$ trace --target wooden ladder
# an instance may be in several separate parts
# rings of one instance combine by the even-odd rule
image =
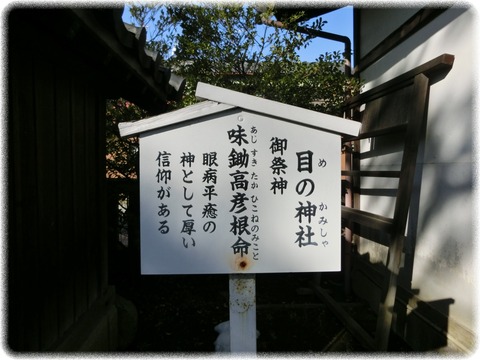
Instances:
[[[342,208],[342,220],[347,234],[346,239],[350,246],[360,238],[364,241],[373,241],[380,247],[386,247],[387,258],[383,260],[386,265],[385,276],[380,281],[380,298],[378,302],[376,330],[372,336],[350,317],[348,313],[324,291],[317,292],[343,321],[347,328],[364,344],[369,348],[381,351],[387,351],[392,321],[396,316],[395,303],[400,272],[404,278],[403,281],[410,285],[413,264],[414,236],[409,236],[410,243],[406,243],[406,229],[411,200],[419,148],[424,139],[425,134],[430,85],[444,78],[453,65],[454,55],[444,54],[385,83],[348,100],[346,104],[346,109],[353,119],[362,122],[360,134],[355,138],[344,139],[344,149],[346,149],[348,169],[342,170],[342,177],[349,183],[346,204]],[[360,210],[360,195],[370,194],[393,197],[394,203],[389,216],[371,210],[375,204],[369,206],[369,211]],[[397,153],[400,148],[402,154],[399,168],[375,164],[375,159],[391,151]],[[362,187],[365,181],[375,184],[375,189],[366,189]],[[398,179],[398,186],[395,190],[391,188],[392,179]],[[388,189],[382,189],[378,186],[379,182],[388,183]],[[410,257],[409,261],[405,261],[405,256]],[[369,161],[364,165],[366,157]],[[341,269],[347,272],[351,269]]]

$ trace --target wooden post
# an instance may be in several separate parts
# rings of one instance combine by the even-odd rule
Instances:
[[[233,353],[256,353],[257,347],[256,341],[257,337],[256,330],[256,305],[255,282],[255,274],[230,274],[229,278],[230,310],[230,351]]]

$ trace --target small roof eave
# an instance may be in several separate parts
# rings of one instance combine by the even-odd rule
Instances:
[[[236,106],[229,105],[213,101],[203,101],[175,111],[136,121],[128,122],[122,122],[118,125],[121,137],[131,137],[147,131],[153,130],[168,126],[177,124],[198,118],[210,115],[235,108]]]
[[[318,129],[327,132],[342,135],[357,136],[359,132],[361,124],[358,122],[331,115],[326,114],[258,97],[199,82],[197,85],[196,94],[197,98],[215,101],[253,111],[278,118],[300,125],[304,125]]]
[[[357,136],[362,125],[358,122],[278,102],[199,82],[196,91],[196,95],[199,100],[207,100],[175,111],[132,122],[123,122],[119,124],[119,128],[121,137],[127,137],[164,127],[178,124],[231,109],[238,108],[277,118],[294,124],[306,126],[337,135]]]

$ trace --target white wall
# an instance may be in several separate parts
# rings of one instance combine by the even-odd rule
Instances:
[[[431,87],[428,120],[421,186],[418,230],[412,287],[419,290],[419,297],[425,302],[453,298],[454,302],[450,307],[450,314],[456,321],[470,329],[474,328],[476,257],[473,228],[474,224],[473,178],[474,174],[474,132],[475,124],[473,110],[477,83],[475,65],[478,58],[476,37],[479,33],[476,21],[478,14],[475,8],[450,8],[421,30],[362,73],[361,77],[367,81],[365,90],[382,83],[444,53],[455,55],[455,61],[452,69],[445,78]],[[364,9],[362,16],[364,22],[361,37],[364,41],[362,53],[368,52],[378,41],[378,33],[388,35],[389,31],[377,31],[383,28],[387,29],[394,24],[400,24],[412,15],[411,9],[399,11],[386,10],[383,14],[379,14],[380,10]],[[368,248],[362,247],[361,252],[368,252]]]
[[[362,29],[360,36],[361,45],[359,54],[362,58],[376,46],[383,41],[385,37],[401,26],[404,22],[416,13],[419,10],[415,8],[399,8],[401,7],[393,8],[373,8],[373,7],[367,11],[362,11],[360,20],[362,24],[373,24],[376,26],[369,26]],[[388,21],[379,21],[382,19],[388,19]]]

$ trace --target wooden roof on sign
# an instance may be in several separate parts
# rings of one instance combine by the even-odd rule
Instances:
[[[360,128],[360,123],[346,119],[262,98],[207,84],[198,82],[196,92],[197,98],[205,101],[168,113],[132,122],[124,122],[119,124],[120,136],[125,137],[136,135],[148,131],[188,121],[227,110],[238,108],[250,111],[292,123],[339,135],[357,136]]]

